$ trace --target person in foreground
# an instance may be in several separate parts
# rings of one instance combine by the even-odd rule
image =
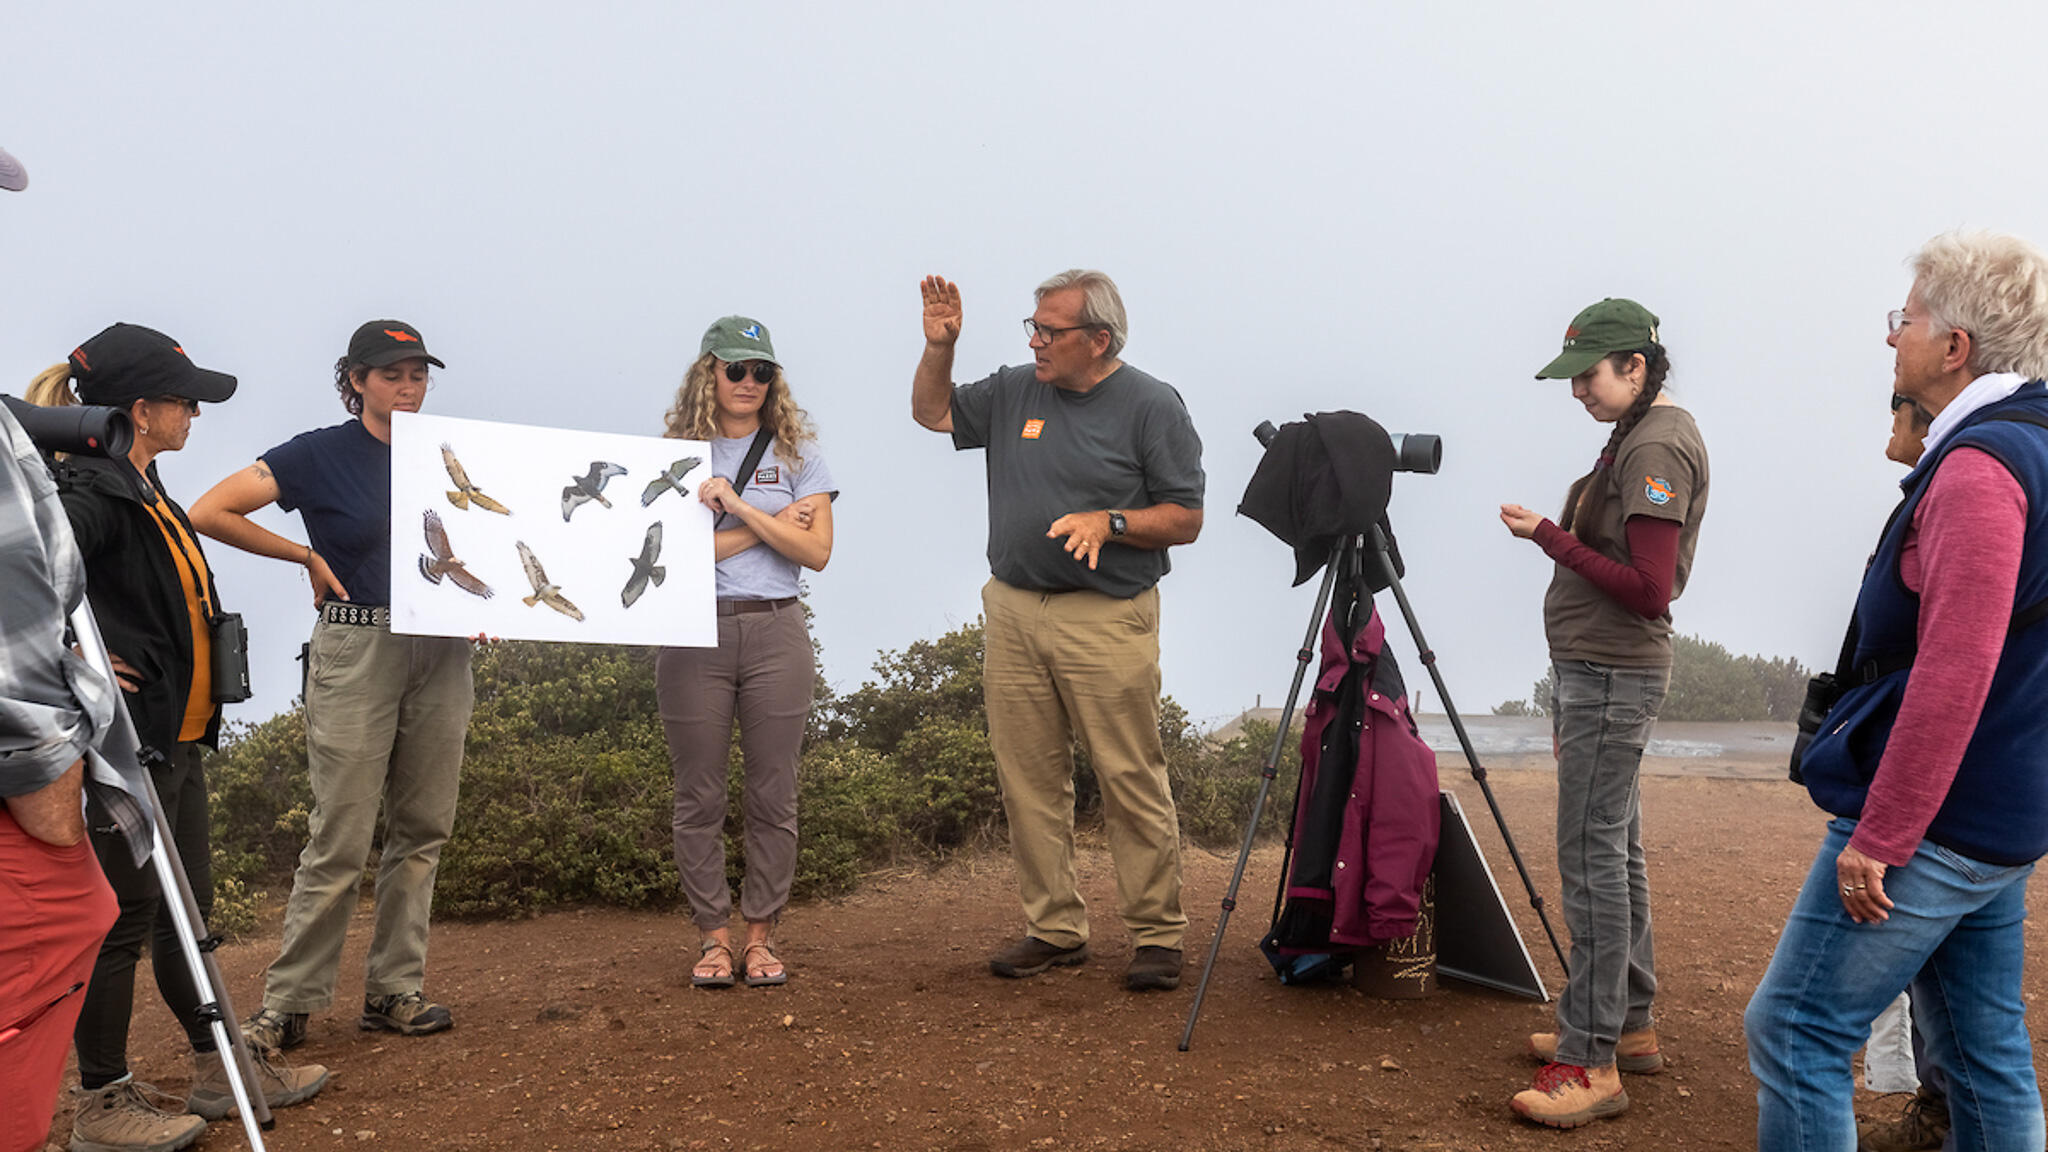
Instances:
[[[1656,977],[1639,789],[1640,761],[1668,685],[1672,657],[1670,604],[1685,588],[1710,488],[1707,450],[1693,418],[1665,391],[1670,362],[1658,334],[1658,318],[1633,300],[1609,298],[1583,309],[1568,326],[1561,351],[1536,378],[1570,380],[1571,396],[1597,421],[1615,425],[1593,468],[1569,489],[1561,522],[1554,523],[1517,504],[1502,504],[1499,517],[1515,537],[1533,540],[1556,564],[1543,606],[1552,665],[1551,713],[1558,760],[1557,846],[1564,915],[1571,937],[1569,972],[1555,1011],[1559,1030],[1530,1036],[1530,1053],[1545,1062],[1532,1087],[1512,1097],[1514,1111],[1541,1124],[1568,1129],[1627,1110],[1629,1101],[1618,1072],[1655,1073],[1663,1064],[1652,1019]]]
[[[2025,240],[1987,233],[1953,233],[1930,240],[1910,261],[1915,277],[1903,308],[1890,314],[1896,392],[1934,414],[1923,457],[1902,482],[1905,498],[1880,537],[1854,607],[1854,666],[1865,672],[1845,690],[1801,762],[1810,796],[1833,819],[1745,1017],[1751,1068],[1759,1083],[1758,1145],[1765,1149],[1848,1150],[1857,1146],[1851,1056],[1874,1018],[1909,985],[1915,1022],[1930,1063],[1945,1074],[1952,1139],[1962,1149],[2043,1149],[2043,1118],[2021,987],[2026,881],[2048,841],[2048,630],[2037,623],[2048,600],[2048,426],[2048,325],[2048,258]]]
[[[673,852],[702,942],[691,980],[696,987],[730,988],[738,977],[750,988],[784,984],[789,973],[772,945],[771,932],[789,898],[797,861],[797,777],[802,743],[814,697],[815,658],[798,593],[801,569],[823,571],[833,547],[832,501],[838,494],[806,413],[796,405],[764,325],[735,315],[711,325],[664,421],[666,437],[710,441],[712,474],[697,485],[697,497],[719,514],[714,544],[719,643],[716,648],[662,648],[656,662],[657,694],[674,777]],[[736,959],[728,930],[732,907],[724,849],[729,753],[736,716],[743,750],[746,871],[740,902],[747,933]]]
[[[252,1044],[287,1049],[305,1041],[309,1014],[331,1005],[339,959],[382,806],[384,823],[360,1028],[417,1036],[451,1028],[452,1013],[423,995],[431,906],[439,855],[452,830],[467,726],[473,703],[470,642],[463,638],[396,635],[389,632],[391,429],[394,412],[418,412],[429,387],[429,366],[444,367],[409,323],[382,319],[360,325],[335,369],[335,387],[353,420],[299,435],[218,484],[195,503],[190,517],[200,532],[246,551],[305,566],[319,613],[308,648],[304,702],[309,772],[315,806],[286,909],[281,951],[267,971],[263,1007],[244,1027]],[[248,514],[271,504],[302,514],[310,544],[290,541],[252,522]]]
[[[222,714],[211,680],[211,621],[219,612],[219,592],[186,514],[164,488],[155,465],[158,455],[183,450],[203,402],[225,402],[237,389],[235,377],[198,368],[174,339],[142,326],[116,323],[88,340],[32,383],[26,399],[42,406],[89,404],[121,408],[131,418],[135,438],[125,460],[73,455],[56,472],[60,495],[87,571],[88,591],[165,817],[203,920],[210,917],[213,897],[207,791],[202,764],[205,750],[216,746]],[[120,914],[99,953],[75,1031],[80,1082],[70,1144],[73,1152],[168,1151],[189,1144],[233,1107],[229,1073],[207,1023],[197,1015],[200,999],[153,869],[135,866],[126,841],[97,825],[91,832],[96,854],[120,902]],[[153,1087],[133,1079],[126,1049],[133,1012],[135,968],[148,939],[158,988],[193,1048],[194,1078],[184,1105],[170,1111],[156,1106]],[[273,1109],[309,1099],[327,1082],[326,1069],[275,1064],[258,1053],[255,1065],[265,1100]]]
[[[987,712],[1028,935],[990,958],[993,974],[1023,978],[1088,959],[1089,926],[1074,871],[1072,743],[1080,738],[1100,783],[1122,917],[1136,947],[1125,981],[1132,990],[1177,988],[1187,919],[1181,907],[1179,827],[1159,734],[1159,579],[1170,569],[1167,548],[1195,540],[1202,526],[1201,443],[1177,390],[1121,361],[1127,330],[1126,313],[1113,281],[1101,272],[1071,270],[1038,286],[1034,314],[1024,322],[1033,365],[1003,368],[973,384],[952,384],[954,349],[964,321],[960,289],[936,275],[922,281],[924,349],[913,380],[912,413],[919,425],[950,434],[957,449],[986,448],[991,578],[983,590]]]

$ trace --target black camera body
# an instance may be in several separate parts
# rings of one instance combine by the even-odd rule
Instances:
[[[1797,720],[1795,740],[1790,758],[1788,777],[1793,784],[1805,784],[1801,766],[1807,748],[1820,731],[1833,707],[1839,701],[1843,690],[1836,675],[1830,672],[1810,678]]]

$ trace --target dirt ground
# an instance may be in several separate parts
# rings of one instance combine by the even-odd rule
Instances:
[[[290,1055],[333,1068],[332,1084],[311,1103],[280,1111],[265,1144],[274,1149],[788,1149],[1027,1149],[1248,1150],[1754,1147],[1754,1085],[1746,1069],[1740,1018],[1821,833],[1822,819],[1797,789],[1755,764],[1678,761],[1646,763],[1645,822],[1658,935],[1660,1036],[1671,1066],[1662,1075],[1629,1078],[1630,1111],[1570,1134],[1519,1122],[1506,1102],[1533,1074],[1523,1036],[1550,1026],[1550,1006],[1448,980],[1425,1001],[1376,1001],[1347,986],[1283,988],[1254,947],[1267,923],[1279,852],[1253,856],[1189,1052],[1177,1050],[1235,857],[1193,848],[1185,860],[1190,972],[1176,993],[1133,995],[1120,985],[1130,947],[1114,917],[1113,874],[1099,842],[1083,855],[1082,878],[1097,924],[1092,963],[1017,982],[989,977],[984,956],[1020,930],[1007,859],[994,855],[873,877],[853,898],[792,908],[779,933],[793,977],[782,989],[698,991],[687,984],[696,939],[683,915],[581,910],[521,922],[436,924],[428,991],[456,1012],[454,1031],[416,1040],[357,1030],[354,1011],[367,919],[351,935],[336,1009],[313,1018],[309,1042]],[[1539,890],[1554,906],[1553,783],[1545,758],[1496,761],[1490,781]],[[1460,798],[1552,994],[1561,974],[1464,762],[1446,757],[1441,775]],[[182,1096],[187,1070],[171,1021],[143,976],[131,1061],[138,1075]],[[276,928],[220,953],[239,1009],[254,1008]],[[214,1152],[246,1146],[237,1122],[220,1121],[197,1147]],[[1903,1099],[1859,1094],[1860,1112],[1895,1114]],[[2036,962],[2026,977],[2030,1005],[2048,984]],[[2042,956],[2039,885],[2028,951]],[[69,1113],[59,1114],[52,1141],[69,1137]]]

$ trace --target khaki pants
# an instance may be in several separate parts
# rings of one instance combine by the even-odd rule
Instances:
[[[1159,734],[1159,599],[1156,587],[1126,601],[1091,591],[1039,594],[992,580],[983,589],[985,617],[985,700],[1028,934],[1059,947],[1073,947],[1089,939],[1085,906],[1078,892],[1074,869],[1072,740],[1080,738],[1101,786],[1109,844],[1117,876],[1119,911],[1135,945],[1179,948],[1187,922],[1180,903],[1179,829]]]
[[[423,987],[431,905],[439,855],[454,822],[464,741],[474,698],[469,643],[466,639],[392,635],[385,628],[320,621],[314,629],[305,699],[309,768],[315,805],[286,910],[282,950],[267,972],[264,1006],[278,1012],[305,1013],[326,1009],[332,1002],[339,959],[382,807],[386,829],[375,886],[375,917],[365,976],[366,996],[404,995]]]

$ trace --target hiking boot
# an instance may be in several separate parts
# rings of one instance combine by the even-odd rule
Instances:
[[[363,1031],[387,1030],[408,1036],[425,1035],[446,1030],[453,1027],[452,1015],[447,1008],[424,998],[422,993],[416,991],[405,994],[367,997],[359,1026]]]
[[[1135,991],[1152,990],[1172,990],[1178,987],[1183,965],[1183,950],[1156,946],[1142,946],[1137,948],[1126,973],[1126,987]]]
[[[990,958],[989,967],[992,974],[1008,978],[1023,978],[1037,975],[1054,966],[1074,966],[1084,963],[1090,956],[1085,942],[1070,948],[1061,948],[1035,937],[1027,936],[1022,940],[1003,949]]]
[[[317,1094],[328,1080],[328,1069],[318,1064],[295,1067],[273,1059],[261,1049],[251,1047],[250,1054],[264,1102],[272,1110],[303,1102]],[[185,1103],[188,1111],[209,1120],[218,1120],[237,1111],[227,1064],[219,1051],[194,1051],[195,1072]]]
[[[1655,1029],[1647,1028],[1641,1030],[1621,1033],[1617,1040],[1615,1052],[1618,1069],[1623,1072],[1646,1075],[1659,1073],[1664,1066]],[[1559,1042],[1557,1032],[1540,1032],[1529,1035],[1528,1052],[1543,1063],[1555,1062]]]
[[[78,1088],[72,1091],[76,1109],[69,1146],[72,1152],[172,1152],[192,1144],[206,1129],[206,1121],[200,1117],[159,1108],[151,1098],[175,1103],[175,1099],[156,1092],[154,1088],[129,1078],[95,1089]]]
[[[1916,1092],[1899,1119],[1891,1122],[1866,1122],[1858,1125],[1858,1152],[1916,1152],[1941,1148],[1951,1127],[1945,1098],[1932,1092],[1924,1083]]]
[[[1511,1107],[1520,1115],[1535,1122],[1560,1129],[1577,1128],[1601,1118],[1615,1116],[1627,1110],[1629,1101],[1616,1073],[1606,1069],[1602,1079],[1613,1078],[1613,1088],[1594,1087],[1587,1069],[1577,1066],[1549,1062],[1537,1074],[1532,1088],[1519,1093],[1511,1100]]]
[[[264,1051],[280,1051],[302,1045],[307,1037],[308,1013],[285,1013],[265,1008],[244,1023],[242,1029],[246,1041],[251,1048]]]

